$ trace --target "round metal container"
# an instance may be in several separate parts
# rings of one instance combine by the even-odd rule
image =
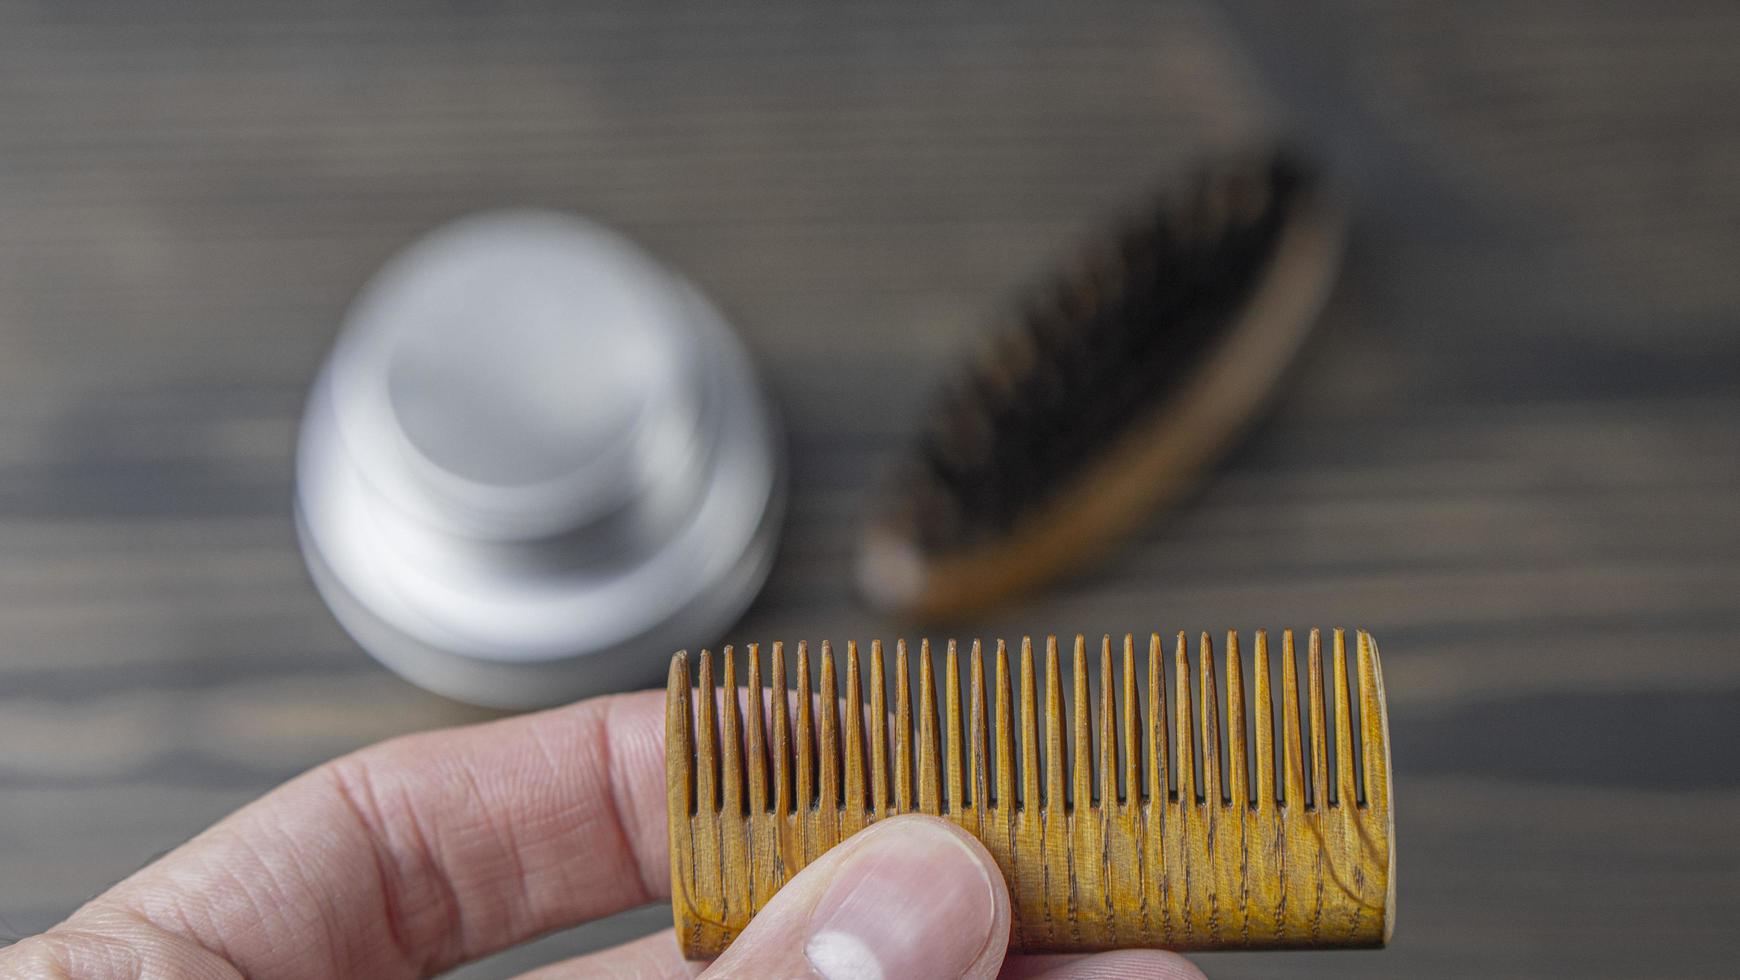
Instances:
[[[299,536],[316,584],[344,626],[377,659],[419,685],[458,700],[506,708],[545,705],[658,681],[673,650],[716,640],[765,582],[783,504],[783,462],[771,414],[744,350],[719,314],[696,290],[621,237],[587,221],[556,213],[516,211],[476,215],[438,230],[389,262],[359,296],[309,399],[298,446],[296,511]]]

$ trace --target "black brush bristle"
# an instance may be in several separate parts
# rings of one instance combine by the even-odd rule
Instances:
[[[992,339],[986,351],[940,396],[887,515],[923,553],[965,550],[986,537],[1007,533],[1026,514],[1040,506],[1144,412],[1160,405],[1217,342],[1228,322],[1255,290],[1277,248],[1292,206],[1317,183],[1305,163],[1287,151],[1200,168],[1182,195],[1168,196],[1088,254],[1080,265],[1033,295]]]

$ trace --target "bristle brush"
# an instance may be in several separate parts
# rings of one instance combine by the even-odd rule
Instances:
[[[1157,509],[1179,499],[1250,424],[1293,359],[1328,291],[1340,258],[1341,209],[1309,166],[1285,150],[1211,161],[1187,182],[1094,247],[1072,270],[1043,285],[948,383],[931,406],[916,446],[894,471],[865,531],[857,567],[861,588],[873,604],[911,620],[956,618],[1038,585],[1098,553]]]
[[[844,701],[840,700],[831,645],[821,646],[819,691],[812,692],[807,646],[797,648],[797,690],[787,691],[783,646],[771,647],[771,696],[764,692],[761,648],[748,646],[746,691],[737,687],[735,651],[725,647],[722,679],[703,650],[694,688],[686,653],[672,659],[667,699],[667,767],[673,906],[678,942],[692,960],[718,956],[787,880],[831,847],[875,821],[903,813],[931,814],[954,822],[982,841],[1005,875],[1012,904],[1011,949],[1020,952],[1082,952],[1130,946],[1182,950],[1382,946],[1393,928],[1395,886],[1387,719],[1378,650],[1368,633],[1358,632],[1351,675],[1343,631],[1335,630],[1327,679],[1318,631],[1308,639],[1305,697],[1300,698],[1293,634],[1282,634],[1280,730],[1271,707],[1270,650],[1266,633],[1255,634],[1249,701],[1237,633],[1229,633],[1220,665],[1204,633],[1193,671],[1187,637],[1180,632],[1169,664],[1157,633],[1140,653],[1133,638],[1101,642],[1097,737],[1085,642],[1076,637],[1066,727],[1065,690],[1055,638],[1043,646],[1043,700],[1031,641],[1019,644],[1017,688],[1006,644],[996,643],[988,676],[980,643],[970,646],[964,696],[957,644],[946,645],[941,714],[928,641],[919,650],[917,707],[912,700],[908,647],[897,645],[890,712],[882,645],[872,643],[866,679],[856,643],[846,645]],[[1221,725],[1217,675],[1226,678],[1226,726]],[[1359,763],[1355,763],[1353,706],[1358,706]]]

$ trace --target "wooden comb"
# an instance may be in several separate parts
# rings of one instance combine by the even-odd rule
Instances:
[[[896,647],[893,714],[888,711],[882,645],[872,644],[866,685],[856,644],[847,645],[844,700],[839,700],[832,649],[821,645],[819,692],[812,692],[807,645],[798,644],[796,693],[787,690],[782,643],[771,648],[771,699],[764,698],[760,648],[748,646],[747,691],[737,689],[734,650],[724,649],[722,698],[710,651],[700,655],[698,692],[692,689],[687,653],[672,658],[667,699],[667,763],[673,906],[678,942],[692,960],[718,956],[787,880],[825,851],[875,820],[907,812],[951,819],[982,841],[1003,871],[1012,901],[1011,949],[1020,952],[1081,952],[1131,946],[1180,950],[1382,946],[1393,927],[1395,892],[1387,717],[1377,647],[1367,632],[1357,633],[1357,683],[1361,760],[1356,770],[1345,633],[1332,634],[1333,779],[1321,637],[1310,631],[1305,708],[1301,709],[1293,633],[1282,634],[1281,729],[1273,727],[1268,636],[1256,632],[1250,703],[1236,633],[1229,633],[1221,666],[1207,633],[1201,635],[1194,692],[1187,637],[1180,632],[1172,658],[1171,707],[1161,638],[1153,634],[1142,665],[1132,637],[1123,638],[1119,675],[1111,637],[1102,641],[1097,739],[1085,642],[1075,638],[1069,734],[1056,639],[1045,641],[1043,713],[1031,640],[1020,643],[1018,702],[1006,644],[995,644],[991,702],[981,644],[970,646],[965,712],[957,643],[947,644],[941,721],[928,640],[920,647],[916,717],[905,642]],[[1221,726],[1217,673],[1225,677],[1227,727]]]

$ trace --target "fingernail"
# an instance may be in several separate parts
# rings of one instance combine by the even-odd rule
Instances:
[[[965,842],[937,820],[908,819],[871,829],[839,871],[813,911],[805,954],[815,971],[828,980],[903,980],[910,977],[958,978],[983,952],[993,927],[996,900],[988,866]]]

